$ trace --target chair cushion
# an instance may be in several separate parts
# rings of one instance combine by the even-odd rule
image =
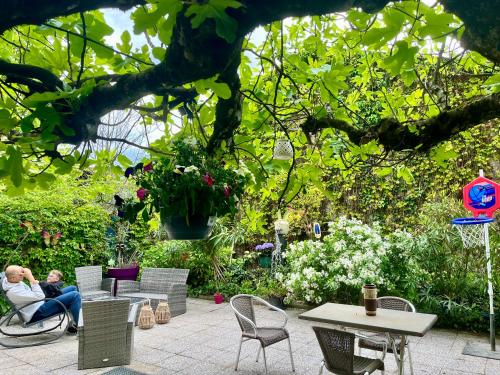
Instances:
[[[161,300],[167,301],[168,303],[168,295],[166,294],[155,293],[139,292],[126,292],[122,294],[119,294],[119,297],[124,297],[140,299]]]
[[[287,330],[283,328],[266,327],[264,328],[257,328],[257,338],[261,343],[263,347],[265,347],[283,340],[288,338],[289,334]],[[245,337],[253,337],[253,331],[249,332],[244,332],[243,335]]]
[[[353,362],[353,374],[358,375],[365,374],[366,372],[371,373],[377,370],[384,370],[384,362],[379,359],[375,359],[357,356],[355,354]]]
[[[360,338],[358,342],[358,345],[360,348],[373,350],[378,351],[383,351],[383,345],[375,343],[366,339]],[[389,345],[387,338],[385,334],[372,334],[367,336],[374,340],[387,343],[387,352],[393,353],[392,345]],[[400,347],[401,340],[400,336],[393,336],[396,346],[399,351],[399,345]]]
[[[82,299],[89,299],[101,297],[109,296],[112,294],[108,291],[100,290],[94,290],[90,291],[82,291],[80,292]]]

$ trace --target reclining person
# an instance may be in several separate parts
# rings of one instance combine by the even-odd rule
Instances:
[[[43,301],[45,295],[40,286],[38,280],[35,279],[30,269],[14,265],[10,265],[5,271],[2,287],[5,291],[8,298],[18,309],[31,302],[39,301],[23,308],[19,310],[25,321],[31,323],[50,317],[63,312],[62,306],[53,300],[47,301]],[[73,323],[68,328],[68,333],[76,333],[81,305],[81,297],[74,286],[70,286],[61,290],[62,294],[53,299],[60,301],[67,309],[70,313],[73,319]],[[29,286],[22,281],[25,277],[31,285]]]
[[[62,280],[63,276],[62,272],[58,270],[51,270],[47,277],[47,281],[40,281],[39,284],[41,288],[44,293],[46,298],[54,298],[63,294],[62,288],[64,284]],[[71,287],[73,288],[66,290],[69,291],[76,290],[76,287]]]

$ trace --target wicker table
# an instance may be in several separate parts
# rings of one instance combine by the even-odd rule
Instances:
[[[433,326],[437,319],[436,315],[384,309],[377,309],[377,316],[367,316],[363,306],[359,306],[329,303],[323,305],[299,315],[299,319],[334,324],[342,326],[377,332],[401,335],[401,341],[399,359],[394,347],[394,353],[399,370],[399,374],[402,375],[404,370],[404,344],[406,340],[406,336],[417,336],[422,337]]]
[[[96,296],[98,297],[94,297],[82,298],[83,301],[91,301],[114,300],[119,300],[128,299],[130,302],[130,307],[131,309],[133,305],[137,305],[137,309],[138,313],[136,315],[135,322],[135,326],[137,326],[139,317],[140,310],[143,305],[148,302],[148,298],[137,297],[107,296]]]

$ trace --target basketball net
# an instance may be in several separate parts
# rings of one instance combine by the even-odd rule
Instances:
[[[478,223],[478,224],[461,225],[455,224],[453,225],[458,231],[461,237],[463,244],[463,248],[470,248],[484,246],[485,242],[485,226],[489,224]]]

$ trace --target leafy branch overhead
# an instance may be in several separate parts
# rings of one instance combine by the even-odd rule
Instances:
[[[84,165],[93,153],[93,142],[102,138],[103,117],[115,110],[136,111],[145,128],[159,121],[169,127],[180,127],[201,139],[212,154],[222,147],[254,162],[256,170],[273,169],[265,160],[277,137],[284,136],[292,141],[301,161],[308,159],[313,165],[320,160],[328,167],[347,167],[350,162],[342,152],[354,144],[360,146],[376,140],[385,152],[411,149],[427,150],[457,133],[498,117],[500,110],[498,92],[500,82],[498,68],[500,31],[498,2],[479,0],[470,4],[457,0],[443,0],[431,6],[417,0],[389,2],[384,0],[326,1],[279,0],[275,1],[213,0],[186,2],[178,0],[27,0],[5,0],[0,18],[0,176],[9,176],[13,186],[48,183],[48,169],[64,174],[77,164]],[[117,38],[109,22],[109,7],[128,12],[129,23]],[[321,157],[333,148],[341,157],[326,161]],[[159,145],[146,145],[151,150],[165,152]],[[307,151],[306,142],[314,146],[313,151]],[[380,147],[374,147],[372,151],[380,155]]]

